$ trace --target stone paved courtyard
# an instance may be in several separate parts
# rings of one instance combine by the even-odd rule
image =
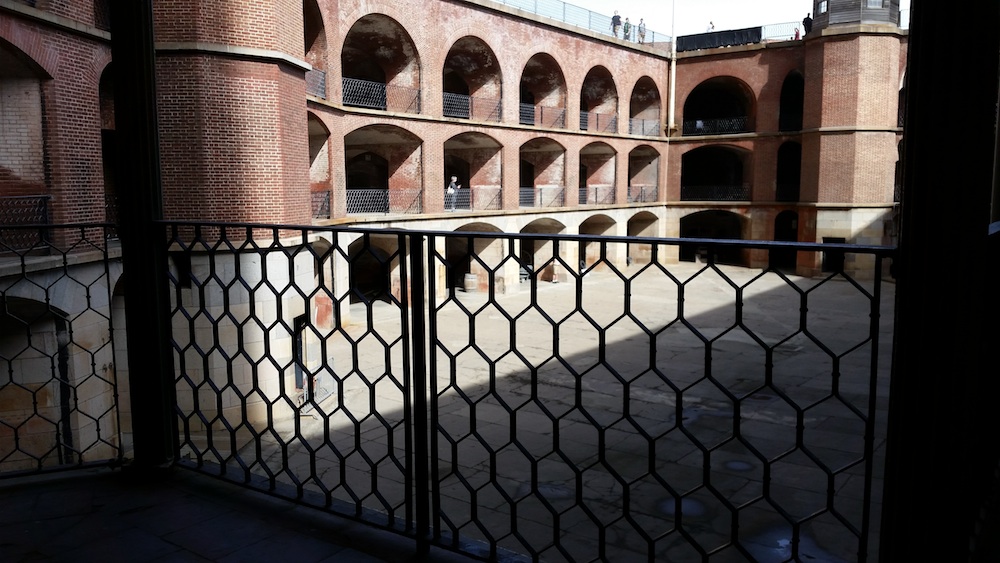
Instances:
[[[592,271],[563,283],[522,284],[519,292],[489,299],[487,293],[455,291],[438,301],[430,322],[435,343],[428,368],[435,387],[429,391],[433,432],[431,481],[440,488],[440,523],[447,536],[487,555],[490,543],[511,559],[536,554],[544,561],[692,561],[736,538],[738,544],[712,555],[712,561],[782,561],[794,555],[816,561],[857,561],[857,530],[862,528],[866,472],[873,474],[869,546],[876,546],[891,343],[892,284],[883,284],[876,351],[869,336],[871,283],[781,277],[744,268],[720,266],[721,275],[697,263],[670,265],[671,279],[662,270]],[[252,461],[259,446],[262,459],[251,470],[373,511],[402,518],[405,497],[403,342],[398,308],[379,301],[371,309],[371,323],[359,322],[330,336],[328,344],[337,392],[306,416],[278,423],[274,431],[239,453]],[[866,457],[865,423],[871,423],[873,455]],[[354,319],[366,318],[361,304]]]

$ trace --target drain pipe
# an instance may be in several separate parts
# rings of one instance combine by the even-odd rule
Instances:
[[[669,88],[668,129],[668,138],[672,131],[676,129],[675,116],[676,84],[676,66],[677,52],[676,43],[677,39],[675,31],[675,10],[676,0],[672,0],[671,31],[671,44]]]

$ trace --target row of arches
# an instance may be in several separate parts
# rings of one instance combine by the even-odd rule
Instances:
[[[426,85],[437,82],[443,117],[649,136],[661,136],[662,95],[655,80],[649,76],[617,78],[607,66],[597,65],[590,69],[579,84],[571,87],[562,64],[550,53],[535,53],[525,60],[517,80],[517,102],[515,114],[504,114],[504,95],[510,91],[510,79],[504,76],[504,65],[488,40],[472,35],[463,36],[453,42],[442,62],[439,81],[428,81],[418,46],[404,26],[388,15],[373,13],[360,17],[345,35],[340,51],[340,102],[345,105],[396,112],[425,113]],[[306,77],[312,94],[327,99],[331,89],[326,79],[330,55],[322,14],[314,0],[304,2],[306,60],[313,66],[312,77]],[[568,100],[574,90],[578,94],[573,105]],[[569,115],[570,106],[580,109],[578,114]]]

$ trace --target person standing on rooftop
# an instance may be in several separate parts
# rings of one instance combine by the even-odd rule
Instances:
[[[618,36],[618,32],[621,25],[621,18],[616,10],[611,20],[611,27],[613,34],[617,39]]]
[[[641,18],[637,28],[637,36],[639,44],[643,44],[645,39],[646,29],[643,18]]]

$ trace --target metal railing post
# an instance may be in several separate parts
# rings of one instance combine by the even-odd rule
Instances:
[[[404,247],[401,255],[410,257],[410,297],[409,305],[411,313],[410,345],[412,360],[412,388],[410,393],[413,435],[413,463],[415,519],[415,535],[419,557],[425,557],[429,552],[431,540],[430,525],[430,486],[429,475],[430,465],[427,397],[428,393],[427,346],[425,285],[426,273],[424,267],[424,238],[418,235],[411,235],[404,239],[409,248]],[[407,294],[405,282],[400,293]],[[428,243],[432,245],[433,237],[428,237]]]

